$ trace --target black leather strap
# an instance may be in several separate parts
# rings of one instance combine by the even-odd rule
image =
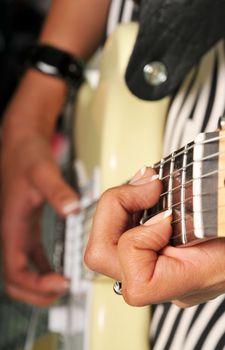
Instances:
[[[75,87],[79,87],[84,80],[83,73],[83,63],[68,53],[53,46],[43,44],[45,45],[37,45],[32,49],[27,62],[27,66],[31,67],[45,74],[66,80],[67,82]]]
[[[174,93],[192,67],[197,64],[206,52],[221,39],[225,39],[225,22],[224,18],[225,10],[225,0],[141,0],[140,27],[139,33],[129,63],[126,73],[126,81],[128,86],[133,93],[140,98],[148,100],[157,100],[163,97]],[[166,69],[167,73],[167,79],[163,83],[156,86],[149,84],[146,80],[143,72],[146,65],[156,61],[162,63]]]

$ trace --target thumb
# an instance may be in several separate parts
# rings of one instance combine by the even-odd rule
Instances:
[[[143,225],[131,229],[121,236],[118,245],[118,250],[119,258],[122,274],[123,296],[128,304],[142,306],[147,304],[151,297],[155,296],[155,285],[156,276],[160,270],[158,264],[161,250],[167,245],[172,231],[171,222],[172,218],[170,209],[157,215],[149,220]],[[163,274],[159,273],[160,280]],[[159,292],[157,289],[156,294]]]
[[[34,170],[31,177],[33,184],[37,190],[41,193],[42,197],[48,201],[56,211],[59,215],[66,216],[71,213],[79,210],[79,197],[76,193],[73,188],[66,183],[61,173],[58,165],[52,160],[43,160]]]

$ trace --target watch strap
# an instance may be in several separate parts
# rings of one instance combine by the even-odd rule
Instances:
[[[84,79],[83,71],[84,65],[82,61],[76,58],[67,52],[47,44],[41,44],[32,48],[32,49],[27,62],[27,65],[47,75],[53,76],[67,81],[71,85],[72,85],[76,88],[80,86]]]

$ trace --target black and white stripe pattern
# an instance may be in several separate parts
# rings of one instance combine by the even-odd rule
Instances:
[[[158,305],[154,307],[153,317],[151,325],[151,350],[174,350],[178,349],[187,350],[220,350],[225,349],[225,298],[222,296],[214,300],[207,303],[196,306],[183,310],[171,304]]]
[[[207,55],[203,57],[201,62],[198,67],[194,68],[185,80],[177,93],[173,99],[169,110],[164,143],[165,150],[170,153],[181,146],[193,140],[197,133],[204,131],[212,131],[216,129],[219,116],[223,115],[225,110],[225,61],[224,42],[220,41]]]
[[[183,83],[179,90],[173,98],[169,109],[165,135],[165,147],[166,153],[170,153],[193,139],[199,132],[208,131],[212,131],[216,129],[219,116],[223,115],[225,111],[225,57],[224,42],[221,41],[203,57],[198,67],[193,69]],[[214,300],[204,304],[183,310],[171,304],[158,305],[153,307],[152,320],[150,332],[151,346],[152,350],[225,350],[225,297],[222,296]]]
[[[166,152],[165,156],[175,150],[187,143],[193,140],[198,133],[204,131],[213,131],[216,129],[219,116],[223,115],[225,111],[225,62],[224,41],[221,41],[203,57],[199,65],[192,70],[179,89],[173,98],[169,109],[165,134],[165,142],[164,144]],[[225,296],[220,296],[214,300],[206,303],[183,310],[169,303],[152,306],[152,318],[150,332],[150,350],[225,350]],[[132,5],[130,0],[113,0],[112,2],[107,31],[110,34],[118,22],[128,21],[137,16],[136,12],[131,13]],[[133,7],[133,11],[137,8]]]
[[[107,28],[106,32],[107,36],[109,35],[113,32],[116,27],[118,23],[125,23],[129,22],[133,20],[137,20],[138,18],[138,8],[132,0],[112,0],[108,18]]]

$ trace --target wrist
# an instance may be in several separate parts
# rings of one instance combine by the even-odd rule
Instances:
[[[7,133],[13,134],[13,138],[17,138],[17,133],[21,134],[22,133],[33,132],[42,134],[45,138],[50,138],[55,128],[56,122],[64,102],[67,91],[67,85],[64,81],[56,79],[52,77],[46,76],[32,69],[29,69],[24,76],[17,91],[11,101],[5,114],[3,130]]]
[[[69,51],[61,49],[54,45],[47,43],[39,43],[33,47],[29,55],[26,63],[27,67],[31,67],[36,70],[46,75],[54,77],[58,79],[64,80],[68,85],[74,88],[78,88],[82,83],[84,79],[83,71],[84,69],[84,62],[79,58],[71,54]]]

